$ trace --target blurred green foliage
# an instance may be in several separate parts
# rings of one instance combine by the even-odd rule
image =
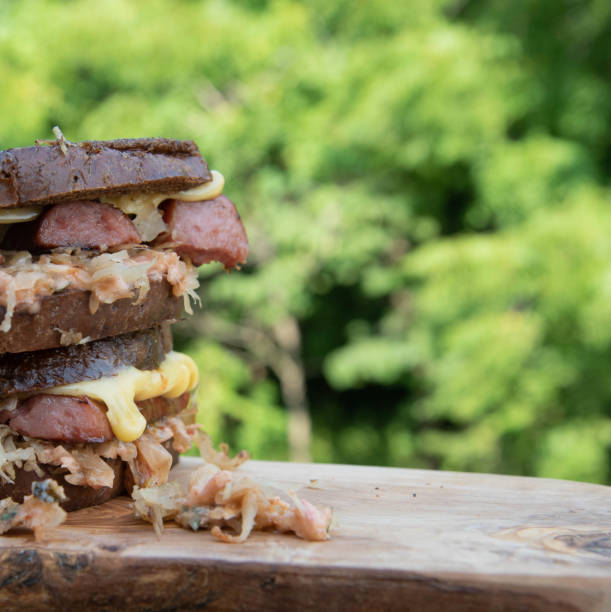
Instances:
[[[0,0],[0,143],[3,147],[27,145],[59,124],[70,140],[153,135],[195,139],[207,159],[227,177],[226,193],[238,203],[253,247],[249,265],[239,274],[224,275],[215,265],[202,268],[203,311],[178,331],[178,343],[195,357],[201,369],[200,419],[216,438],[249,448],[258,459],[288,457],[286,403],[303,401],[290,382],[304,378],[313,428],[311,449],[314,460],[488,471],[611,482],[611,212],[608,182],[611,159],[611,3],[562,0],[359,2],[311,0],[190,1],[136,0]]]

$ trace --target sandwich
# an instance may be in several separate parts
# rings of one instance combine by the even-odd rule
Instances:
[[[170,326],[197,300],[197,266],[218,261],[228,270],[245,263],[248,253],[247,235],[234,205],[223,193],[224,178],[218,171],[210,170],[194,142],[156,138],[70,143],[56,130],[57,139],[0,152],[0,499],[20,503],[33,491],[53,490],[36,484],[52,478],[65,492],[55,497],[67,511],[102,503],[126,490],[163,485],[179,453],[188,449],[196,432],[193,396],[199,378],[195,363],[187,356],[173,350]]]

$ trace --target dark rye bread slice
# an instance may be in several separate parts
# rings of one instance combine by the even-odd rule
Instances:
[[[171,193],[194,187],[211,179],[210,172],[196,145],[191,141],[184,141],[161,138],[141,138],[104,141],[88,141],[76,143],[65,143],[63,150],[59,142],[47,145],[11,149],[0,152],[0,209],[31,205],[45,205],[82,199],[96,199],[103,195],[109,196],[122,193],[139,192]]]
[[[10,497],[15,501],[21,503],[25,495],[30,495],[32,491],[32,483],[51,478],[63,487],[67,500],[60,504],[65,511],[72,511],[82,508],[101,504],[121,494],[125,490],[124,477],[126,471],[124,462],[119,459],[103,459],[113,470],[115,475],[113,486],[96,489],[86,486],[73,485],[65,481],[65,477],[69,472],[64,468],[48,464],[40,465],[44,474],[38,477],[34,471],[27,471],[22,468],[16,468],[14,483],[0,481],[0,499]]]
[[[39,311],[35,314],[17,310],[12,316],[10,331],[0,333],[0,355],[4,353],[19,353],[60,347],[72,338],[74,343],[79,341],[79,337],[94,340],[123,334],[142,329],[146,329],[166,322],[171,323],[179,319],[182,311],[182,299],[173,295],[172,286],[164,280],[150,282],[150,289],[143,301],[138,303],[137,298],[125,298],[117,300],[111,304],[100,304],[94,315],[90,313],[89,304],[91,293],[85,290],[69,289],[42,298]],[[0,321],[4,317],[6,310],[0,305]]]
[[[133,486],[133,479],[130,472],[123,461],[119,459],[104,459],[112,468],[115,474],[113,486],[96,489],[86,486],[73,485],[65,481],[65,476],[69,473],[66,469],[56,466],[44,464],[40,466],[45,474],[39,477],[32,471],[27,471],[22,468],[15,469],[15,479],[14,483],[0,480],[0,499],[10,497],[15,501],[21,503],[25,495],[30,495],[32,491],[32,482],[41,481],[47,478],[53,478],[63,487],[67,500],[60,505],[67,511],[71,511],[101,504],[125,492],[131,493]],[[168,441],[162,444],[172,456],[172,467],[179,463],[179,455],[171,446],[172,441]]]
[[[98,379],[112,374],[127,366],[133,366],[139,369],[148,370],[157,368],[163,360],[166,353],[172,349],[172,338],[169,326],[164,326],[67,347],[32,352],[13,354],[8,353],[0,356],[0,398],[19,393],[30,393],[66,384]]]

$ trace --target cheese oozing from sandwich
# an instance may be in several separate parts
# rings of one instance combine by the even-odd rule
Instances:
[[[222,193],[224,185],[224,177],[219,171],[211,170],[212,179],[206,183],[190,189],[171,194],[145,193],[137,193],[127,194],[115,197],[102,197],[101,200],[110,204],[124,213],[133,217],[132,222],[144,242],[152,241],[160,234],[168,229],[158,208],[161,203],[168,199],[187,201],[203,201],[213,199]]]
[[[170,199],[191,202],[211,200],[222,194],[225,180],[223,175],[215,170],[211,170],[211,180],[193,188],[170,194],[150,193],[132,193],[114,197],[108,196],[102,196],[101,201],[108,203],[117,208],[130,217],[143,242],[149,242],[153,240],[160,234],[168,229],[158,208],[163,201]],[[30,221],[39,216],[43,209],[39,206],[24,207],[0,210],[0,226]]]
[[[145,419],[134,402],[159,397],[176,398],[186,392],[191,391],[197,386],[199,377],[197,368],[191,357],[171,350],[158,368],[154,370],[139,370],[132,366],[122,369],[119,373],[96,380],[69,384],[45,390],[45,394],[76,396],[84,396],[103,402],[107,408],[107,417],[114,435],[121,441],[130,442],[140,438],[147,424]]]
[[[35,219],[42,211],[41,207],[37,206],[27,206],[25,207],[18,207],[7,209],[0,209],[0,224],[8,224],[26,222]]]

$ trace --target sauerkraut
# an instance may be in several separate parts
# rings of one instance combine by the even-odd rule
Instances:
[[[293,532],[299,537],[307,540],[320,541],[328,539],[332,516],[331,508],[318,508],[289,490],[288,495],[292,505],[276,496],[268,496],[261,485],[247,476],[236,475],[233,470],[249,458],[244,451],[232,459],[228,456],[226,444],[219,451],[215,451],[208,436],[200,432],[197,441],[205,463],[191,473],[187,492],[178,482],[169,482],[158,487],[134,488],[132,495],[136,515],[152,524],[158,536],[162,533],[164,520],[173,520],[182,527],[196,531],[202,528],[210,529],[213,535],[224,542],[232,543],[243,542],[254,529],[271,529],[281,532]]]
[[[16,469],[22,468],[27,471],[34,471],[39,477],[44,473],[40,465],[51,465],[63,467],[68,472],[64,477],[67,482],[74,485],[88,486],[93,488],[112,487],[114,482],[114,471],[104,459],[112,459],[119,458],[127,463],[135,484],[142,486],[150,486],[167,482],[172,460],[172,456],[161,444],[172,437],[174,431],[178,438],[172,442],[175,449],[187,450],[197,430],[197,426],[185,426],[179,417],[162,418],[158,424],[149,425],[140,439],[133,442],[123,442],[116,440],[98,444],[59,444],[44,440],[22,436],[7,425],[0,425],[0,479],[13,484],[16,474]]]
[[[66,499],[63,488],[51,479],[32,483],[32,495],[25,496],[22,503],[17,503],[10,498],[0,499],[0,534],[16,527],[23,527],[32,530],[37,541],[43,539],[45,530],[56,527],[63,522],[68,514],[58,505]]]
[[[38,465],[35,450],[30,446],[24,445],[18,443],[19,435],[6,425],[0,425],[0,478],[5,481],[13,483],[16,475],[15,468],[23,468],[27,471],[35,470],[39,476],[43,474]]]
[[[0,325],[0,332],[10,331],[12,316],[16,310],[37,314],[43,298],[68,288],[91,291],[90,310],[93,314],[101,303],[109,304],[121,298],[135,298],[140,302],[150,290],[150,282],[165,280],[171,285],[175,296],[184,296],[186,312],[191,312],[189,298],[199,300],[195,291],[199,285],[196,269],[188,262],[181,260],[175,252],[142,247],[95,255],[78,250],[58,250],[51,253],[35,256],[26,251],[4,251],[0,254],[4,261],[0,268],[0,305],[6,309]]]

